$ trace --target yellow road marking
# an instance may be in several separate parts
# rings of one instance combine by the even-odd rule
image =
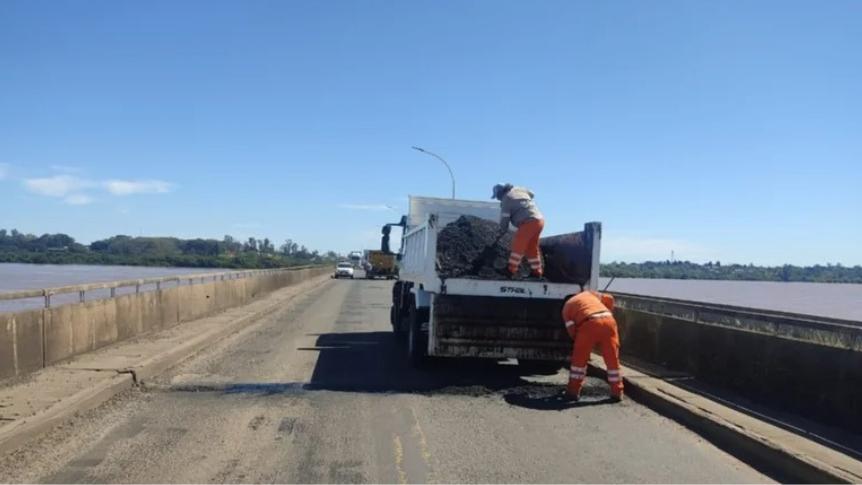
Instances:
[[[430,462],[431,456],[426,437],[421,427],[414,407],[410,407],[411,412],[414,420],[414,433],[418,436],[422,457],[426,464],[430,468]]]
[[[406,485],[408,483],[407,479],[407,475],[403,467],[403,448],[400,437],[396,434],[393,434],[394,453],[396,470],[399,477],[399,481],[402,485]]]

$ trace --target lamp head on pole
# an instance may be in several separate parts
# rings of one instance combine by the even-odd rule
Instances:
[[[455,180],[453,172],[451,168],[447,162],[441,157],[435,153],[426,150],[420,147],[412,146],[411,148],[434,157],[435,158],[442,162],[448,171],[451,179],[452,193],[452,199],[456,198],[455,197]]]

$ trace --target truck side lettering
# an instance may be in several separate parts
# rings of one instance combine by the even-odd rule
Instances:
[[[526,290],[523,288],[517,287],[513,287],[504,286],[500,287],[500,292],[503,293],[524,294],[526,294]]]

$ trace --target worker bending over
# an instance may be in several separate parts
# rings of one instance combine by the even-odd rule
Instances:
[[[611,395],[616,400],[621,400],[623,395],[623,382],[620,373],[619,346],[620,348],[617,324],[612,313],[614,302],[613,295],[591,291],[583,291],[568,299],[564,304],[562,315],[567,331],[574,341],[571,359],[570,376],[567,387],[567,395],[578,400],[586,374],[587,364],[592,349],[598,344],[602,353],[607,369],[607,378],[611,388]]]
[[[544,226],[544,218],[533,200],[534,194],[526,188],[514,186],[510,184],[498,184],[493,187],[492,198],[498,199],[501,203],[500,235],[509,230],[509,222],[517,228],[512,244],[508,267],[509,272],[513,275],[517,274],[523,258],[526,254],[531,270],[531,276],[543,277],[543,269],[539,245],[539,239]]]

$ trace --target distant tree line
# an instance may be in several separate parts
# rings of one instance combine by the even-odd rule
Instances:
[[[614,262],[601,265],[600,274],[607,277],[688,279],[729,280],[782,281],[837,283],[862,283],[862,266],[847,267],[840,264],[805,266],[786,265],[780,266],[763,266],[732,264],[722,264],[718,261],[701,264],[685,261],[652,261],[640,263],[628,263]]]
[[[250,238],[242,242],[228,235],[221,240],[209,239],[183,239],[168,237],[135,237],[120,235],[96,241],[88,245],[80,244],[67,234],[44,234],[40,236],[22,233],[14,229],[10,231],[0,228],[0,262],[12,262],[46,264],[100,264],[229,268],[269,268],[333,262],[341,258],[333,251],[321,254],[289,239],[277,247],[269,238],[260,239]]]

